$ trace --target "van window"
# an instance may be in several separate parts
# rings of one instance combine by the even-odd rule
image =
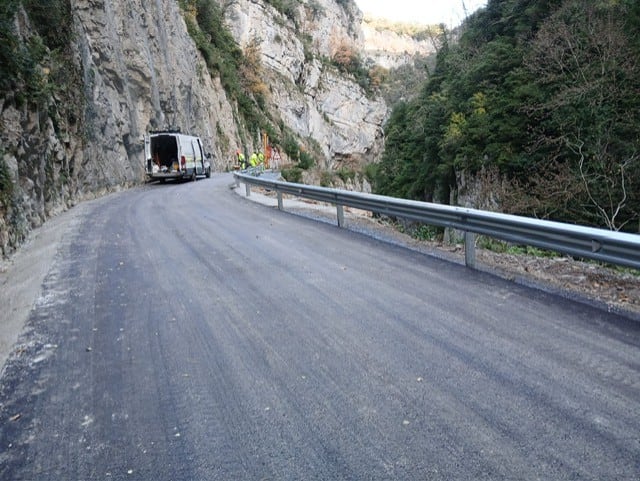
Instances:
[[[191,143],[191,139],[188,137],[182,136],[180,137],[181,151],[181,155],[185,157],[186,162],[189,163],[193,161],[193,149]]]
[[[197,144],[197,139],[193,139],[191,143],[192,144],[192,148],[194,155],[194,159],[199,162],[202,160],[202,157]]]
[[[196,156],[197,159],[201,161],[204,159],[204,153],[202,150],[202,146],[199,138],[195,138],[197,139],[194,139],[194,149]]]

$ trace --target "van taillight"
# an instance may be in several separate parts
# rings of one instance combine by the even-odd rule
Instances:
[[[181,156],[181,164],[183,168],[184,168],[186,164],[186,160],[185,156]]]

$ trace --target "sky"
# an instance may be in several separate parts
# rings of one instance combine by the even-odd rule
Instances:
[[[467,14],[471,14],[480,7],[486,6],[488,0],[354,0],[364,14],[371,14],[376,17],[386,18],[394,21],[413,22],[424,24],[436,24],[443,23],[449,27],[458,26],[465,17],[463,3],[466,8]]]

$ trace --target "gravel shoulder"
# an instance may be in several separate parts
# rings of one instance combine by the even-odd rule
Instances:
[[[22,330],[31,310],[41,291],[43,282],[53,263],[64,236],[76,226],[82,216],[87,210],[92,201],[88,201],[77,205],[69,210],[50,219],[42,226],[32,231],[27,240],[14,254],[7,259],[0,259],[0,367],[3,367]]]

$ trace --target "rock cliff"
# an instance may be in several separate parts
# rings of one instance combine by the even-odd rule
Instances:
[[[56,0],[51,4],[68,10],[68,28],[72,30],[71,41],[63,48],[44,45],[35,56],[31,46],[41,41],[28,9],[18,8],[12,23],[15,39],[37,64],[39,92],[37,96],[19,79],[0,93],[0,251],[5,256],[23,241],[31,228],[41,225],[49,217],[83,199],[143,182],[143,136],[149,129],[176,126],[201,136],[214,157],[214,169],[220,171],[231,167],[233,153],[239,145],[249,150],[259,146],[259,133],[239,118],[237,100],[230,97],[215,72],[211,74],[185,23],[183,8],[194,2],[171,0],[112,2],[105,0]],[[382,127],[388,110],[383,100],[366,93],[351,76],[340,72],[330,61],[342,48],[357,51],[362,47],[361,14],[351,0],[313,0],[297,2],[293,12],[281,12],[264,0],[220,1],[225,22],[242,50],[253,46],[259,49],[260,69],[266,89],[264,109],[271,120],[297,134],[300,141],[322,152],[320,163],[329,168],[337,159],[359,157],[372,162],[382,148]]]
[[[374,161],[383,147],[382,126],[389,111],[382,98],[373,98],[350,77],[339,72],[330,62],[341,51],[360,53],[364,46],[364,38],[360,26],[363,15],[352,2],[339,2],[332,0],[314,0],[299,2],[295,11],[289,17],[279,12],[272,6],[256,0],[237,0],[226,3],[225,15],[227,24],[239,45],[244,49],[256,44],[260,51],[265,78],[270,90],[268,104],[299,137],[314,139],[322,151],[325,167],[330,167],[338,159],[354,156]]]
[[[77,30],[77,56],[84,76],[83,83],[86,101],[85,119],[87,138],[84,157],[92,160],[92,179],[106,178],[108,182],[136,181],[142,179],[143,153],[142,137],[149,129],[178,126],[186,132],[201,136],[211,151],[216,154],[218,170],[224,166],[221,137],[237,138],[232,106],[218,80],[210,76],[204,63],[185,27],[180,8],[174,0],[111,2],[104,0],[75,0],[75,26]]]
[[[376,64],[387,69],[396,69],[406,65],[412,65],[417,57],[427,57],[436,53],[439,43],[435,32],[432,38],[417,39],[408,34],[394,31],[388,28],[378,28],[374,22],[369,22],[365,20],[362,25],[362,29],[364,40],[364,44],[363,53],[367,59]]]

